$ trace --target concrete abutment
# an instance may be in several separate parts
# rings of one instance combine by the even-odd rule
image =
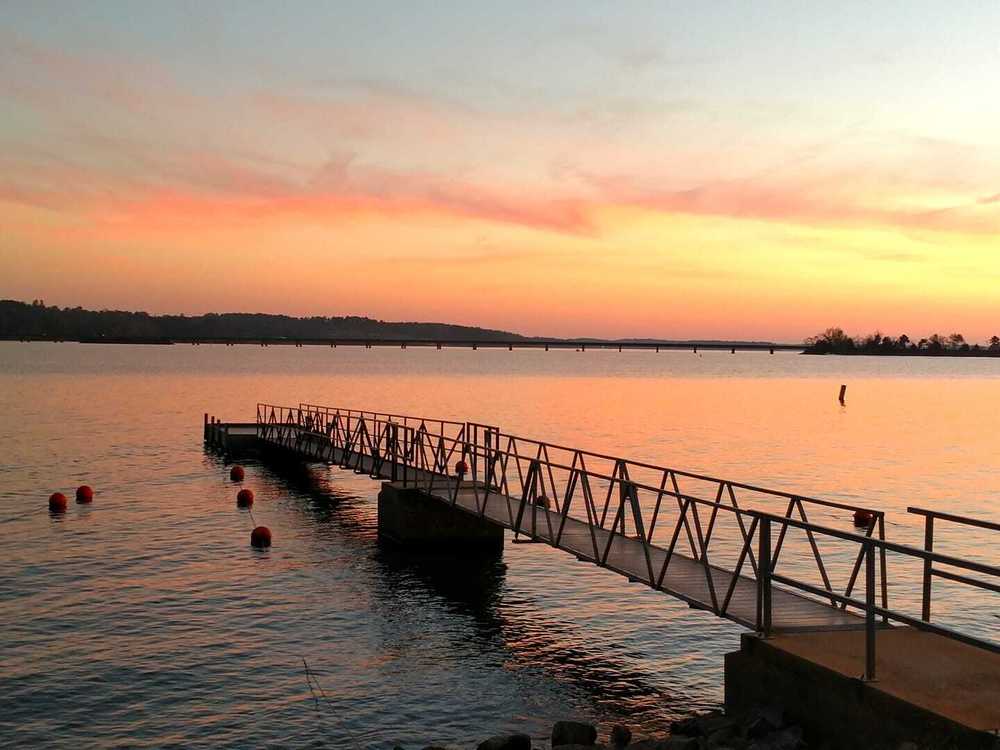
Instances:
[[[472,554],[494,554],[502,551],[504,543],[504,527],[460,509],[454,508],[418,489],[384,481],[378,497],[378,538],[409,548],[432,552],[454,552]]]

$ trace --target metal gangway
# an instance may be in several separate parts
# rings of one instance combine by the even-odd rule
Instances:
[[[321,461],[419,490],[444,503],[512,530],[515,542],[545,543],[590,562],[768,636],[809,631],[865,630],[865,680],[875,679],[877,633],[882,629],[904,625],[1000,654],[1000,643],[931,622],[932,580],[936,577],[1000,594],[1000,567],[934,552],[934,519],[1000,532],[1000,524],[910,507],[926,519],[924,549],[887,541],[884,512],[850,503],[826,500],[607,455],[505,433],[495,426],[299,403],[296,407],[257,404],[257,440],[306,460]],[[923,568],[921,613],[890,607],[887,552],[917,560]],[[811,521],[808,514],[860,519],[864,528],[851,530]],[[820,549],[834,540],[851,549],[832,558]],[[844,586],[834,586],[830,567],[839,567],[845,575]],[[794,555],[788,555],[793,534],[799,541]]]

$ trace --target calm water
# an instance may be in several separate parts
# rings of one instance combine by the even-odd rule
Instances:
[[[202,412],[249,422],[257,400],[281,404],[304,401],[496,423],[508,431],[823,497],[862,501],[889,511],[889,538],[919,544],[920,525],[904,508],[917,505],[1000,519],[1000,361],[809,357],[761,353],[543,352],[187,347],[129,347],[0,343],[0,527],[7,542],[0,577],[0,745],[116,747],[385,747],[435,743],[467,746],[493,733],[517,729],[544,736],[555,719],[573,717],[661,729],[675,716],[722,701],[722,655],[737,647],[741,628],[540,545],[507,545],[502,560],[459,566],[402,556],[375,544],[375,481],[319,465],[294,471],[248,463],[246,484],[258,494],[253,514],[276,535],[269,553],[249,549],[250,517],[236,509],[225,466],[201,446]],[[1000,639],[997,599],[936,581],[941,620]],[[941,530],[938,549],[998,563],[995,538]],[[95,505],[50,518],[45,498],[87,482],[97,490]],[[918,566],[890,563],[893,603],[914,602]],[[840,383],[849,384],[846,408],[835,401]],[[849,518],[816,518],[849,529]],[[311,689],[302,659],[316,678]]]

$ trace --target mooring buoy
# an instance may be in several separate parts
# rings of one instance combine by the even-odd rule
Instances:
[[[252,546],[259,549],[267,548],[271,545],[272,537],[270,529],[264,526],[258,526],[252,530],[250,540]]]
[[[50,512],[55,513],[61,513],[66,511],[67,507],[67,498],[62,492],[56,492],[50,495],[48,503]]]
[[[876,514],[871,511],[858,509],[854,513],[853,518],[853,522],[856,527],[867,527],[875,520]]]

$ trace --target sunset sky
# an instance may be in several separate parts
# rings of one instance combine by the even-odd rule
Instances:
[[[548,335],[800,339],[830,325],[919,336],[960,331],[974,341],[1000,332],[1000,2],[621,2],[573,3],[319,2],[34,2],[0,4],[0,297],[156,312],[255,311],[456,322]]]

